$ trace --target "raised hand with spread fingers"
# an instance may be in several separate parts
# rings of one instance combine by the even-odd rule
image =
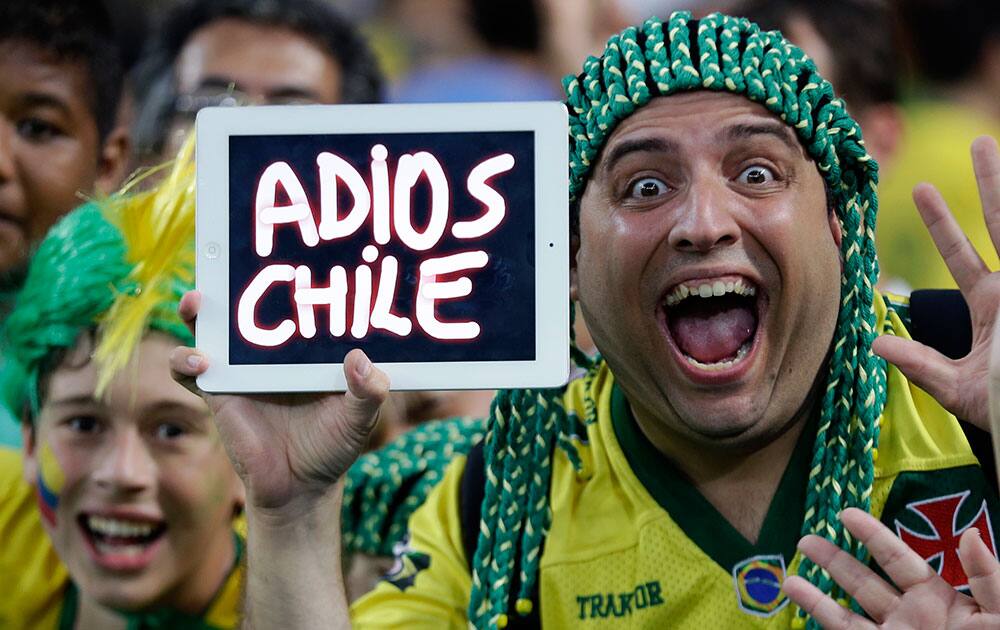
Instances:
[[[974,527],[961,535],[958,556],[968,580],[969,594],[960,593],[932,569],[930,565],[876,518],[853,507],[841,513],[841,520],[852,535],[863,542],[874,559],[894,584],[888,583],[867,566],[821,537],[809,535],[798,543],[802,553],[824,569],[859,603],[869,618],[853,613],[797,575],[787,578],[783,587],[788,596],[829,630],[880,628],[965,630],[1000,628],[1000,564]],[[920,185],[913,194],[917,205],[969,305],[973,320],[973,348],[967,357],[954,361],[917,342],[887,337],[880,338],[872,349],[890,361],[954,413],[979,425],[1000,437],[1000,324],[996,316],[1000,299],[1000,274],[990,272],[967,240],[937,192],[931,185]],[[995,140],[981,137],[973,144],[972,153],[986,220],[995,245],[1000,249],[1000,151]]]
[[[985,544],[976,529],[970,528],[961,536],[959,553],[962,566],[968,577],[971,596],[958,592],[889,529],[872,516],[856,508],[849,508],[841,514],[842,523],[851,533],[865,544],[874,559],[896,585],[889,584],[867,566],[824,539],[813,535],[804,537],[799,544],[800,551],[828,572],[858,603],[871,619],[859,615],[840,605],[800,576],[790,576],[782,586],[789,597],[829,630],[857,630],[873,628],[927,630],[974,630],[1000,627],[1000,565]]]
[[[990,351],[1000,299],[1000,272],[990,271],[958,224],[941,195],[931,184],[922,183],[915,187],[913,195],[916,206],[936,245],[969,306],[972,319],[972,345],[970,353],[961,359],[952,360],[933,349],[918,342],[886,335],[876,340],[872,347],[873,351],[898,367],[908,379],[929,393],[947,410],[985,430],[989,430],[988,409],[988,373]],[[995,139],[984,135],[973,142],[971,151],[984,217],[994,246],[1000,252],[1000,150]]]

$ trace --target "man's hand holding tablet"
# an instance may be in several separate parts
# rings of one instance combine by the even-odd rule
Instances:
[[[209,368],[209,360],[194,348],[178,347],[170,358],[176,379],[204,397],[212,411],[222,440],[247,490],[248,566],[260,566],[247,572],[245,611],[245,627],[308,627],[316,612],[324,608],[323,618],[341,619],[348,628],[348,609],[341,572],[340,519],[344,474],[362,451],[389,390],[389,378],[359,350],[349,352],[343,363],[343,376],[349,390],[344,393],[305,393],[253,395],[212,395],[199,390],[193,381]],[[181,316],[194,328],[202,296],[193,291],[184,296],[180,305]],[[312,611],[300,620],[296,615],[303,611]],[[289,576],[299,576],[294,581],[284,580]],[[258,606],[257,601],[273,604]]]

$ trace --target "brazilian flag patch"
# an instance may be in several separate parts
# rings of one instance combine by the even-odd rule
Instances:
[[[744,560],[736,564],[732,571],[734,586],[739,606],[743,611],[756,616],[769,617],[780,611],[789,602],[781,588],[785,575],[784,558],[780,555],[758,555]]]

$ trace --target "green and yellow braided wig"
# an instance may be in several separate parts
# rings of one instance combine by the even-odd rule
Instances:
[[[144,192],[133,192],[141,178],[134,179],[115,195],[83,204],[56,223],[41,243],[31,263],[26,281],[4,326],[4,349],[8,365],[3,376],[3,402],[19,417],[26,411],[31,418],[36,418],[41,404],[39,397],[39,377],[50,357],[75,345],[82,334],[97,328],[94,358],[100,368],[96,394],[100,396],[115,375],[127,364],[147,329],[163,331],[191,346],[194,338],[176,313],[180,297],[194,286],[194,145],[191,139],[173,162],[164,166],[167,176],[154,187]]]
[[[716,13],[695,21],[688,12],[676,12],[665,23],[653,18],[610,38],[601,58],[588,57],[581,75],[564,79],[570,122],[570,202],[575,202],[584,190],[592,166],[616,124],[656,97],[694,90],[715,90],[739,94],[764,106],[792,127],[822,174],[843,231],[841,301],[810,472],[802,533],[822,535],[861,560],[867,551],[842,528],[837,514],[851,505],[869,511],[880,416],[885,402],[885,364],[869,350],[876,335],[873,302],[878,270],[874,244],[877,166],[866,151],[859,127],[827,81],[818,74],[814,62],[777,32],[764,32],[747,20]],[[551,460],[556,445],[580,470],[580,459],[572,443],[579,427],[561,406],[562,390],[499,392],[494,401],[485,444],[487,486],[481,514],[480,534],[474,561],[469,619],[476,628],[506,627],[512,590],[517,585],[515,609],[521,615],[530,613],[541,547],[551,520],[548,497]],[[798,573],[838,600],[845,595],[824,570],[804,559]],[[577,351],[574,355],[592,378],[603,360],[589,361]],[[596,422],[596,403],[589,399],[585,424]],[[818,625],[798,609],[793,625]],[[512,576],[518,555],[521,572]]]

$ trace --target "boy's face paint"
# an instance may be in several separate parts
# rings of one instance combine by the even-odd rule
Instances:
[[[59,556],[83,595],[105,606],[131,611],[163,606],[190,613],[203,611],[227,574],[233,561],[232,522],[234,507],[242,501],[242,487],[229,462],[205,403],[172,380],[167,359],[176,341],[166,335],[151,333],[141,343],[135,360],[113,380],[105,399],[94,400],[98,368],[89,358],[89,344],[80,344],[50,377],[27,459],[29,478],[35,480],[45,527]]]
[[[65,476],[59,463],[47,440],[40,445],[38,453],[38,480],[36,490],[41,514],[43,518],[50,527],[56,527],[56,511],[59,501],[59,497],[65,484]]]

